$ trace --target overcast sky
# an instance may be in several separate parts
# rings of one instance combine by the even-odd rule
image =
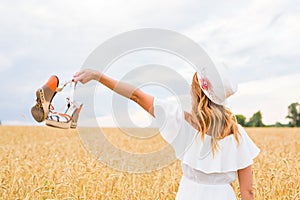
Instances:
[[[79,70],[84,61],[96,47],[113,36],[139,28],[157,28],[173,30],[187,36],[205,49],[207,53],[228,66],[239,83],[239,91],[229,101],[229,106],[235,114],[243,114],[249,118],[255,112],[259,110],[263,113],[263,121],[268,124],[278,121],[286,123],[287,108],[289,104],[300,100],[300,49],[300,9],[299,2],[295,0],[217,1],[201,1],[197,0],[175,1],[163,1],[159,0],[143,1],[81,1],[77,0],[61,1],[29,1],[5,0],[0,2],[0,72],[1,76],[0,93],[0,119],[3,124],[37,124],[30,115],[30,108],[35,104],[35,90],[45,82],[51,74],[56,74],[63,81],[70,79],[75,72]],[[108,110],[101,110],[100,107],[105,105],[100,104],[96,109],[106,124],[111,125],[111,115]],[[148,117],[137,107],[130,107],[136,115],[135,123],[144,123],[140,116]],[[116,62],[113,69],[109,70],[109,74],[116,78],[120,77],[118,66]],[[111,92],[103,91],[107,95],[106,102],[110,101]],[[62,96],[69,94],[66,92],[56,98],[63,101]],[[61,110],[64,104],[60,102],[56,107]]]

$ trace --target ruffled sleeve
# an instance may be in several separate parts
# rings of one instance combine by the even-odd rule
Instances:
[[[159,125],[160,134],[164,139],[167,142],[171,145],[175,152],[175,154],[178,159],[182,159],[184,154],[193,142],[194,137],[196,132],[190,125],[188,125],[184,118],[184,113],[180,104],[178,101],[170,99],[166,99],[154,98],[154,113],[156,120]]]
[[[238,125],[239,133],[240,144],[238,145],[233,135],[230,135],[221,140],[218,141],[219,147],[215,152],[214,157],[212,154],[210,142],[211,136],[206,135],[203,142],[200,137],[196,137],[192,145],[187,151],[184,156],[182,160],[183,162],[191,167],[206,173],[215,173],[237,171],[238,169],[242,169],[252,164],[253,164],[253,159],[258,155],[260,151],[258,147],[254,143],[248,135],[242,126]]]

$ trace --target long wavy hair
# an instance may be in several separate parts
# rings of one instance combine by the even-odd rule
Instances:
[[[193,77],[191,89],[191,94],[193,99],[192,104],[191,121],[197,129],[203,141],[205,134],[211,135],[211,143],[213,156],[218,147],[218,140],[222,139],[228,135],[233,134],[236,141],[239,145],[239,140],[238,135],[239,133],[236,119],[232,112],[227,108],[225,106],[216,104],[209,99],[204,93],[200,87],[198,80],[197,71]]]

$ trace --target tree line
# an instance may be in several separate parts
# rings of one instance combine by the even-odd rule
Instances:
[[[269,125],[265,125],[262,120],[262,115],[261,111],[259,111],[253,114],[251,118],[248,121],[247,119],[244,115],[240,114],[235,115],[238,123],[243,126],[246,127],[300,127],[300,103],[296,102],[291,104],[288,106],[288,115],[285,117],[289,119],[289,123],[287,124],[283,124],[279,122],[274,123],[276,124]],[[2,124],[0,119],[0,125]]]
[[[262,120],[262,115],[261,111],[259,111],[253,114],[252,116],[248,121],[247,118],[243,115],[239,114],[235,115],[238,123],[246,127],[300,127],[300,104],[297,102],[293,103],[288,106],[288,115],[285,117],[289,119],[289,123],[287,124],[283,124],[279,122],[274,123],[276,124],[268,125],[264,124]]]

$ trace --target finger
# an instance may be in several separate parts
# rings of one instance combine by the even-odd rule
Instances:
[[[84,83],[88,82],[86,77],[84,73],[82,73],[82,74],[73,78],[74,82],[81,82],[82,84],[86,84]]]
[[[82,77],[85,72],[85,70],[83,70],[76,72],[73,76],[73,78],[74,82],[81,81],[79,80],[83,78],[81,78],[81,75]]]
[[[72,81],[76,83],[79,81],[80,82],[81,82],[83,78],[81,77],[83,76],[80,76],[74,75]]]
[[[82,70],[78,72],[76,72],[73,76],[73,77],[77,77],[85,73],[85,72],[86,71]]]

